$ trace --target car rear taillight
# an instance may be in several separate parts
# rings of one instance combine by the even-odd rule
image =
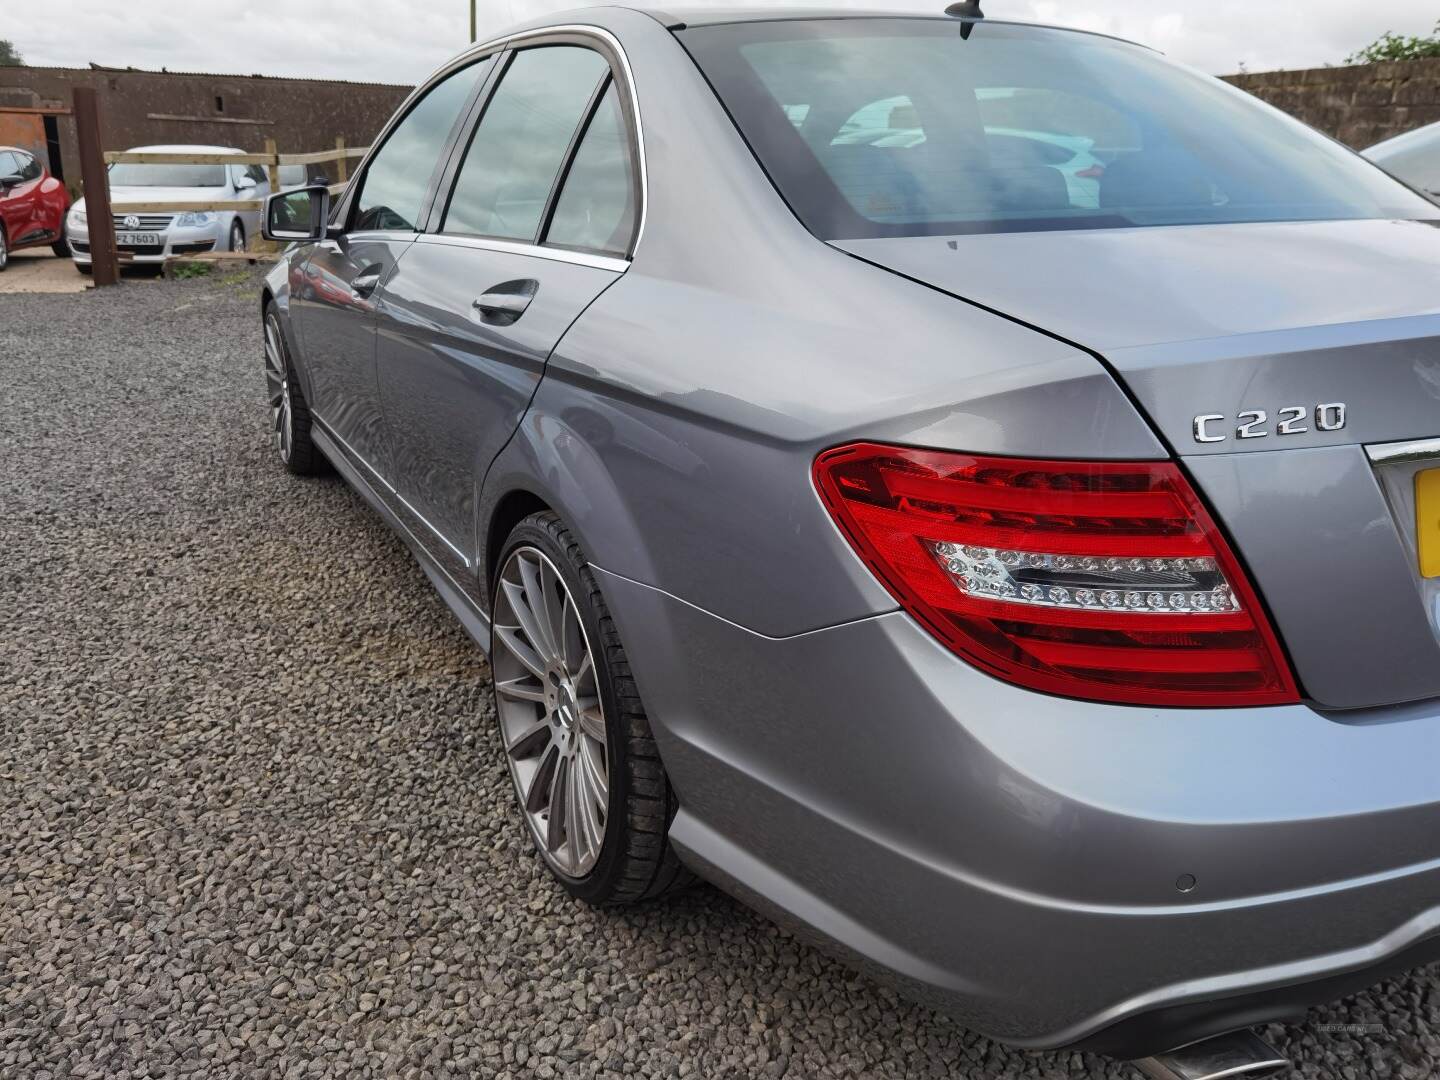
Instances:
[[[813,471],[818,491],[849,542],[906,609],[956,654],[995,676],[1037,690],[1071,697],[1140,704],[1230,706],[1290,703],[1299,696],[1287,662],[1252,588],[1223,537],[1178,467],[1170,462],[1064,462],[991,457],[857,443],[820,454]]]
[[[1102,166],[1097,164],[1078,171],[1074,174],[1077,178],[1098,179],[1102,179],[1105,175],[1106,169]]]

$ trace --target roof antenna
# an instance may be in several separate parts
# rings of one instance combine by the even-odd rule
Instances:
[[[962,40],[968,40],[974,28],[974,22],[985,18],[980,6],[980,0],[961,0],[951,4],[944,10],[946,15],[966,20],[961,28],[961,34]]]

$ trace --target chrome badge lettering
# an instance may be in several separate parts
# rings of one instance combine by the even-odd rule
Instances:
[[[1303,435],[1311,431],[1330,432],[1341,430],[1347,426],[1347,405],[1343,403],[1328,403],[1315,406],[1312,410],[1305,406],[1285,406],[1272,418],[1266,410],[1243,410],[1233,418],[1233,438],[1244,440],[1268,437],[1273,434],[1279,436]],[[1223,414],[1201,414],[1193,419],[1194,441],[1204,444],[1221,443],[1232,437],[1231,418]]]

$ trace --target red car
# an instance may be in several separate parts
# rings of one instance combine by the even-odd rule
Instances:
[[[47,168],[29,152],[20,148],[0,146],[0,272],[7,268],[10,251],[47,244],[61,257],[69,255],[64,235],[64,223],[70,200],[64,185],[49,174]]]

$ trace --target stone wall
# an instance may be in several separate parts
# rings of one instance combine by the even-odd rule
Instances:
[[[132,70],[20,67],[0,67],[0,108],[69,110],[75,86],[90,86],[98,91],[106,151],[155,144],[204,144],[236,147],[249,152],[263,151],[266,139],[274,139],[281,153],[317,151],[333,147],[338,136],[350,146],[367,146],[411,89],[406,86],[264,77],[171,73]],[[66,183],[77,187],[80,175],[73,119],[65,114],[57,116],[60,154]]]
[[[1226,80],[1359,150],[1379,141],[1440,120],[1440,58],[1422,60],[1229,76]]]

